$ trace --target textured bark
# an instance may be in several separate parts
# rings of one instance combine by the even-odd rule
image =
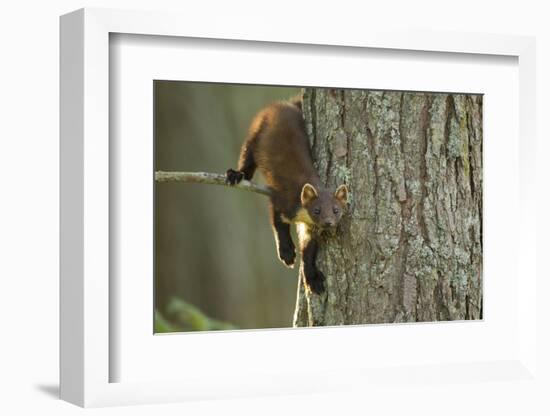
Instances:
[[[482,318],[482,97],[478,95],[417,93],[323,89],[305,89],[304,94],[304,114],[316,166],[323,181],[330,186],[347,183],[351,192],[350,208],[334,235],[322,237],[317,265],[327,278],[325,295],[317,296],[305,291],[302,277],[299,284],[294,326],[329,325],[476,319]]]
[[[233,185],[229,185],[226,181],[226,175],[206,172],[176,172],[172,171],[168,172],[164,171],[155,171],[155,180],[158,182],[171,182],[194,183],[209,184],[216,185],[229,186],[235,189],[240,189],[261,194],[263,195],[270,196],[271,192],[267,186],[244,180],[237,184]]]

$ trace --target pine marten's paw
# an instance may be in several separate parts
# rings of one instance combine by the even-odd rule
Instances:
[[[225,180],[227,184],[231,185],[235,185],[239,183],[243,180],[244,176],[244,172],[233,170],[235,169],[228,169],[226,172],[226,178]]]
[[[292,245],[287,247],[281,246],[278,251],[279,258],[287,267],[292,268],[294,267],[295,261],[296,256],[295,249]]]
[[[322,294],[325,290],[325,286],[324,281],[325,281],[325,277],[322,272],[318,271],[317,271],[316,275],[308,281],[306,281],[308,287],[311,291],[312,292],[318,295]]]

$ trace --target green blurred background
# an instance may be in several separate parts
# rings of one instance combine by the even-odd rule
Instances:
[[[288,269],[278,260],[267,211],[267,197],[219,186],[178,183],[158,183],[155,194],[155,332],[165,332],[220,329],[287,327],[291,326],[296,294],[298,271]],[[202,171],[220,173],[231,167],[236,168],[240,148],[245,138],[249,124],[256,113],[272,101],[289,98],[301,92],[298,88],[273,87],[170,81],[154,81],[155,147],[155,169],[167,171]],[[261,175],[257,173],[254,180],[260,182]]]

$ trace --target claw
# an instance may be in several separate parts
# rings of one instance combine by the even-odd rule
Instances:
[[[244,173],[240,171],[238,171],[231,169],[226,170],[226,175],[225,182],[230,185],[235,185],[241,182],[244,177]]]
[[[325,276],[319,270],[316,277],[310,281],[306,282],[308,287],[312,293],[314,293],[318,295],[322,294],[325,290],[325,286],[324,282],[325,280]]]
[[[294,247],[285,248],[281,247],[279,247],[278,252],[278,256],[281,262],[283,262],[287,267],[292,268],[294,267],[296,255]]]

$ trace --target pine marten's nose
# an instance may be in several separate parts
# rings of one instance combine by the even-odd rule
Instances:
[[[329,220],[328,220],[324,222],[323,227],[328,228],[332,227],[336,224],[333,221]]]

